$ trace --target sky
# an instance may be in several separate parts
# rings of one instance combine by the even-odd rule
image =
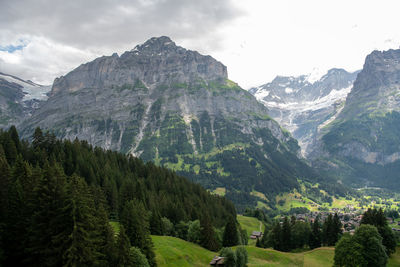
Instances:
[[[227,66],[229,78],[246,89],[269,82],[278,75],[294,76],[316,72],[322,74],[330,68],[343,68],[349,71],[354,71],[362,68],[366,56],[374,50],[398,49],[400,45],[400,17],[398,13],[400,9],[400,0],[333,0],[143,0],[1,0],[0,5],[0,71],[42,84],[51,84],[55,78],[66,74],[81,64],[103,55],[121,54],[152,37],[165,35],[170,37],[178,45],[212,56]]]

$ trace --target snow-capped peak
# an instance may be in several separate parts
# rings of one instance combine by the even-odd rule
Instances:
[[[314,69],[310,73],[306,75],[306,81],[307,81],[312,84],[313,84],[317,81],[319,81],[326,73],[327,75],[327,71],[323,70],[319,68],[312,68]]]

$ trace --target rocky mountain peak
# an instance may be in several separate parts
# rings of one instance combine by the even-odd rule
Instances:
[[[145,43],[137,45],[132,51],[131,49],[132,52],[147,53],[159,53],[164,52],[170,50],[175,50],[179,48],[180,48],[184,50],[187,50],[180,47],[176,46],[175,42],[172,41],[169,37],[165,36],[160,36],[162,37],[154,37],[146,41]]]
[[[346,101],[346,105],[340,118],[349,118],[378,110],[382,111],[399,110],[400,100],[398,96],[398,92],[400,88],[400,49],[398,50],[378,51],[374,51],[366,57],[363,69],[358,75],[354,83],[354,86]]]
[[[93,61],[80,66],[65,76],[56,79],[52,89],[52,95],[62,92],[76,92],[83,89],[94,88],[109,88],[117,86],[133,85],[139,82],[150,88],[154,88],[163,84],[189,83],[194,80],[213,81],[225,81],[227,78],[227,67],[210,56],[206,56],[194,51],[188,50],[178,46],[167,36],[152,38],[140,45],[136,46],[133,50],[125,52],[119,57],[115,54],[112,56],[105,56],[98,58]]]

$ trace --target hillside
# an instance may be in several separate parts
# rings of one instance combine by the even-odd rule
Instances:
[[[63,266],[68,261],[73,261],[73,266],[93,266],[96,262],[103,261],[105,266],[114,266],[114,252],[120,240],[123,246],[129,250],[130,244],[139,248],[154,265],[154,258],[151,252],[153,246],[147,242],[138,243],[138,240],[150,240],[150,231],[154,234],[163,234],[167,228],[208,217],[207,226],[219,228],[226,225],[228,218],[236,218],[236,210],[232,203],[225,198],[211,194],[200,186],[169,170],[127,155],[91,146],[85,141],[57,140],[52,134],[44,134],[37,127],[32,143],[20,140],[14,126],[7,131],[0,130],[0,231],[0,266],[25,266],[26,262],[38,264],[42,266]],[[109,224],[109,218],[116,219],[127,229],[124,235],[113,238],[111,226],[118,231],[123,228],[116,223]],[[59,238],[56,244],[52,240]]]
[[[152,236],[155,248],[157,262],[159,267],[166,266],[170,267],[179,266],[207,266],[211,260],[217,253],[206,250],[196,245],[177,238],[164,236]],[[322,248],[303,253],[286,253],[277,251],[270,249],[264,249],[251,246],[246,246],[246,250],[248,251],[249,260],[248,267],[265,266],[324,266],[317,264],[323,264],[326,266],[331,266],[333,262],[333,249],[329,248]]]
[[[316,267],[325,266],[333,266],[334,248],[328,247],[324,247],[301,253],[290,253],[280,252],[275,250],[258,248],[253,246],[245,246],[248,252],[249,260],[248,267],[281,266],[281,267],[290,266]],[[183,266],[207,266],[211,260],[217,253],[206,250],[199,246],[182,240],[177,238],[164,236],[152,236],[155,247],[156,257],[158,266],[178,267]],[[400,250],[398,247],[396,253],[391,256],[388,261],[388,267],[397,266],[400,262]]]
[[[249,93],[228,79],[227,68],[221,63],[211,57],[178,46],[169,38],[164,36],[151,39],[120,55],[104,56],[82,65],[64,76],[57,78],[54,83],[49,98],[44,105],[33,114],[32,118],[20,124],[23,136],[28,137],[34,128],[38,126],[51,131],[61,138],[87,140],[90,144],[140,157],[145,161],[154,161],[157,165],[167,167],[184,175],[210,189],[226,187],[226,197],[234,201],[239,209],[247,205],[257,205],[257,199],[249,193],[254,190],[270,195],[298,187],[297,178],[316,180],[318,176],[303,160],[298,158],[300,151],[296,140],[268,115],[268,110]]]

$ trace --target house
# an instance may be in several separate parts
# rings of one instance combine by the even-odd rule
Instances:
[[[251,239],[255,239],[263,237],[262,236],[262,232],[257,231],[253,231],[251,236],[250,237]]]
[[[216,256],[215,256],[210,263],[211,266],[224,266],[224,259],[225,259],[224,257]]]

